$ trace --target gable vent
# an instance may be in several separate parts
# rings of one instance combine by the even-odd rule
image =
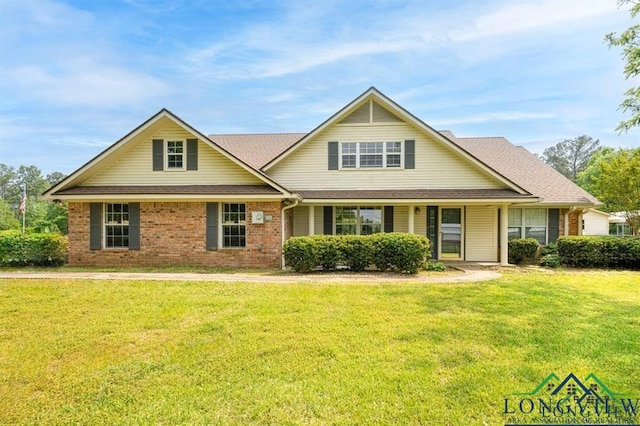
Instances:
[[[402,120],[373,100],[370,100],[357,109],[342,120],[341,119],[340,124],[356,124],[354,123],[362,124],[367,123],[402,122]]]

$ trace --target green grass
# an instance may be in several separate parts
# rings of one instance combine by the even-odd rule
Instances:
[[[514,393],[530,391],[552,372],[562,376],[572,372],[582,378],[592,371],[614,391],[640,395],[640,273],[569,271],[561,272],[506,272],[502,279],[483,283],[457,284],[260,284],[188,282],[51,280],[6,280],[0,284],[0,424],[392,424],[504,424],[503,399]]]

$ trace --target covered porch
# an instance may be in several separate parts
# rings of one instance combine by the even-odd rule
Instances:
[[[400,198],[408,191],[393,191],[393,197],[382,198],[373,196],[386,194],[367,194],[380,191],[307,191],[299,205],[292,209],[290,235],[295,236],[326,234],[330,235],[353,234],[365,235],[380,232],[406,232],[427,236],[431,242],[433,259],[448,261],[497,262],[508,265],[508,219],[508,212],[511,205],[537,201],[534,197],[518,194],[508,190],[477,190],[463,191],[446,191],[451,197],[455,192],[456,198],[427,197],[414,199]],[[442,191],[430,190],[430,195],[445,195]],[[509,197],[494,197],[508,193]],[[412,190],[413,193],[426,191]]]

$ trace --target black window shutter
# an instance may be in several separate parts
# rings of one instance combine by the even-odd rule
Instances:
[[[324,206],[323,211],[323,234],[328,235],[332,235],[333,233],[333,207],[331,206]]]
[[[102,225],[101,227],[102,219],[102,203],[90,203],[90,250],[100,250],[102,247]]]
[[[405,148],[405,160],[404,169],[415,169],[415,140],[404,140]]]
[[[212,202],[206,204],[206,250],[217,250],[218,238],[218,203]]]
[[[393,206],[384,206],[384,233],[393,232],[394,216],[394,210]]]
[[[187,139],[187,170],[198,170],[198,139]]]
[[[163,154],[164,147],[164,143],[163,139],[154,139],[152,142],[152,151],[153,167],[153,171],[162,171],[164,168],[164,152]]]
[[[548,209],[548,219],[549,243],[556,242],[559,236],[559,209]]]
[[[438,255],[438,227],[439,229],[438,220],[438,206],[427,206],[426,216],[427,226],[427,237],[430,241],[431,251],[431,259],[437,259]]]
[[[129,250],[140,250],[140,203],[137,202],[133,203],[129,203]]]
[[[339,145],[337,141],[328,142],[328,170],[338,170],[339,162]]]

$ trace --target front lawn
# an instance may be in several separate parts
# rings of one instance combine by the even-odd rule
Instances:
[[[463,284],[276,284],[136,281],[6,280],[0,284],[0,424],[340,424],[505,424],[504,397],[531,390],[550,374],[585,376],[593,372],[614,391],[640,396],[640,272],[508,272],[498,281]]]

